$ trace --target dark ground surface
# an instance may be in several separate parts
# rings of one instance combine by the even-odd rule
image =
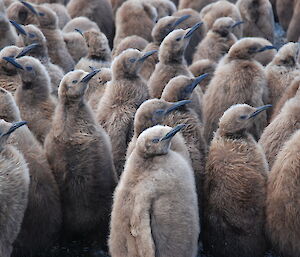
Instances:
[[[71,242],[67,245],[61,246],[56,246],[51,249],[45,256],[46,257],[109,257],[109,255],[103,251],[90,248],[81,243],[77,241],[77,242],[73,241],[75,242]],[[277,49],[281,47],[285,42],[285,33],[281,27],[278,23],[276,23],[275,32],[275,40],[274,44],[277,48]],[[281,257],[275,255],[270,252],[266,253],[265,257]],[[200,248],[198,257],[209,257],[211,256],[204,255]]]

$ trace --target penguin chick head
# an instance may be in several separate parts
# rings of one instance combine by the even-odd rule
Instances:
[[[12,20],[20,24],[26,25],[29,24],[37,24],[38,26],[39,22],[37,16],[27,7],[25,5],[18,1],[14,1],[7,9],[7,18],[8,16],[9,20]],[[25,2],[23,1],[23,3],[27,3]]]
[[[180,62],[180,64],[183,60],[183,55],[186,48],[188,44],[190,39],[195,31],[202,25],[202,21],[193,26],[192,28],[184,30],[182,29],[177,29],[169,33],[164,39],[161,44],[159,51],[159,60],[166,63],[169,62]]]
[[[238,25],[242,23],[240,22],[236,22],[230,17],[223,17],[219,18],[214,22],[211,30],[216,33],[220,35],[222,37],[227,37],[233,28]]]
[[[54,29],[58,28],[58,18],[55,12],[46,6],[42,5],[40,5],[36,7],[36,9],[38,13],[37,15],[39,22],[41,28],[50,29]]]
[[[298,65],[298,60],[300,47],[300,43],[296,43],[290,42],[281,47],[278,52],[275,56],[272,62],[272,64],[274,64],[280,66],[292,67]]]
[[[159,19],[157,23],[154,27],[152,31],[152,36],[154,41],[158,43],[161,43],[165,37],[179,25],[184,21],[190,17],[190,15],[185,15],[181,17],[180,18],[171,16],[167,16],[160,19]]]
[[[3,119],[9,122],[19,121],[21,119],[19,110],[11,93],[6,90],[2,88],[0,88],[0,119]]]
[[[94,29],[93,29],[83,33],[88,49],[88,56],[93,59],[108,61],[112,60],[111,59],[111,51],[110,49],[108,40],[104,33],[98,31]]]
[[[6,122],[5,120],[1,119],[0,122],[0,150],[2,151],[5,144],[6,144],[7,140],[11,134],[19,128],[27,124],[28,123],[24,121],[20,121],[12,123]]]
[[[149,158],[154,157],[160,155],[164,155],[168,154],[168,153],[172,139],[185,125],[181,124],[173,128],[166,126],[164,126],[158,125],[147,129],[141,133],[137,140],[136,149],[139,154],[144,158]]]
[[[191,95],[192,95],[193,91],[201,81],[205,79],[209,74],[204,74],[196,78],[192,78],[185,76],[181,75],[173,78],[170,80],[164,89],[161,98],[169,102],[173,102],[190,99]]]
[[[271,105],[267,105],[255,108],[246,104],[238,104],[232,106],[226,110],[220,120],[219,125],[219,132],[221,136],[229,136],[235,138],[243,136],[253,124],[255,117],[264,111],[271,107]]]
[[[4,74],[6,75],[13,76],[17,74],[17,70],[16,67],[6,60],[6,57],[10,57],[13,58],[17,56],[22,50],[22,49],[18,47],[11,45],[13,46],[8,46],[4,48],[0,51],[0,74]]]
[[[275,49],[275,47],[271,45],[264,45],[258,40],[254,38],[245,38],[238,40],[230,49],[227,56],[231,59],[253,59],[255,55],[264,51],[268,50]]]
[[[76,71],[71,71],[65,75],[60,83],[58,91],[59,98],[62,99],[67,100],[65,99],[74,100],[79,100],[83,99],[88,86],[88,82],[101,70],[94,70],[89,73],[82,70],[74,70]]]
[[[138,109],[135,115],[134,122],[134,131],[136,136],[138,136],[146,129],[153,126],[160,124],[162,124],[167,115],[174,111],[191,102],[192,101],[180,101],[173,103],[167,102],[161,99],[150,99],[141,104],[141,105]]]
[[[143,64],[143,63],[148,57],[157,52],[156,50],[151,51],[144,53],[143,53],[136,49],[128,49],[124,51],[121,54],[115,58],[112,64],[112,69],[113,79],[120,79],[124,78],[129,79],[133,79],[137,78],[140,70]]]
[[[41,31],[37,26],[33,25],[27,25],[23,27],[26,33],[26,35],[22,34],[21,33],[24,45],[26,46],[30,45],[34,43],[39,44],[39,47],[38,47],[34,50],[32,52],[41,50],[39,49],[41,48],[45,49],[47,48],[47,44],[46,39],[42,32]]]

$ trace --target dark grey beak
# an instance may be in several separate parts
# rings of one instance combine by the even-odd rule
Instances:
[[[273,106],[269,104],[270,105],[266,105],[256,108],[256,109],[248,118],[248,119],[252,118],[256,116],[260,113],[270,108],[271,107]]]
[[[30,10],[33,14],[38,15],[39,15],[39,14],[33,6],[29,3],[25,1],[21,0],[20,1],[21,3]]]
[[[13,123],[9,130],[5,133],[1,135],[1,137],[6,136],[8,136],[12,133],[17,129],[24,125],[28,124],[27,123],[26,121],[19,121],[21,122],[17,122]]]
[[[232,25],[231,28],[234,28],[240,25],[246,23],[243,21],[238,21]]]
[[[185,124],[179,124],[170,131],[163,137],[159,140],[162,141],[167,140],[173,138],[180,130],[186,126]]]
[[[75,28],[74,30],[80,34],[81,34],[82,37],[84,37],[83,32],[79,29]]]
[[[16,29],[18,33],[19,31],[19,33],[24,35],[27,36],[27,32],[23,29],[21,25],[16,22],[12,20],[10,20],[10,22]]]
[[[23,50],[15,57],[18,58],[19,58],[26,55],[27,53],[34,49],[38,47],[39,45],[38,43],[34,43],[32,44],[27,46],[23,48]]]
[[[83,78],[80,82],[85,83],[89,82],[99,71],[100,73],[100,69],[96,69],[92,71]]]
[[[143,62],[149,57],[155,53],[159,52],[156,50],[151,50],[153,51],[146,52],[142,57],[138,59],[139,62]]]
[[[173,111],[183,106],[192,102],[191,100],[184,100],[180,101],[173,103],[171,107],[170,107],[165,111],[165,115],[168,114]]]
[[[184,39],[190,38],[193,34],[203,23],[204,22],[200,22],[196,24],[185,34]]]
[[[185,93],[189,94],[193,92],[193,91],[200,82],[206,78],[206,77],[210,74],[206,73],[201,75],[196,78],[195,79],[192,84],[187,85],[185,89],[184,88]]]
[[[271,45],[267,45],[261,48],[256,51],[258,53],[268,50],[276,49],[277,48]]]
[[[4,57],[1,59],[3,59],[8,62],[10,63],[17,68],[20,69],[24,70],[24,67],[23,69],[22,65],[19,64],[14,58],[10,57]]]
[[[172,26],[175,28],[176,27],[189,18],[191,15],[185,15],[179,18],[179,19],[174,22]]]

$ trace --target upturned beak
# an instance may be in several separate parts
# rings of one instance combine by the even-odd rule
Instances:
[[[170,107],[165,111],[165,115],[170,113],[175,110],[183,106],[192,102],[191,100],[181,100],[183,101],[179,101],[172,104],[171,107]]]
[[[30,10],[33,14],[38,15],[39,15],[39,14],[33,6],[34,5],[32,5],[29,3],[25,1],[21,0],[20,1],[21,3]]]
[[[26,55],[27,53],[34,49],[38,47],[39,45],[38,43],[34,43],[32,44],[27,46],[23,48],[23,50],[15,57],[18,58],[19,58]]]
[[[179,124],[170,131],[163,137],[159,140],[162,141],[167,140],[173,138],[180,130],[186,126],[185,124]]]
[[[267,50],[268,50],[276,49],[276,47],[271,45],[267,45],[261,48],[256,51],[258,53],[263,52]]]
[[[196,24],[185,34],[184,39],[186,39],[190,38],[193,34],[203,23],[204,22],[200,22]]]
[[[193,91],[199,83],[203,80],[208,76],[209,76],[209,73],[204,73],[206,74],[203,74],[194,79],[194,81],[190,84],[185,87],[185,92],[188,93],[192,93]]]
[[[94,70],[89,73],[84,77],[82,79],[80,82],[85,83],[89,82],[99,71],[100,73],[100,69],[96,69]]]
[[[149,51],[145,53],[142,57],[138,59],[139,62],[143,62],[149,57],[155,53],[159,52],[156,50],[151,50],[153,51]]]
[[[23,29],[21,25],[16,22],[12,20],[10,20],[10,23],[16,28],[17,32],[26,36],[27,36],[27,32]]]
[[[13,123],[9,130],[5,133],[1,135],[1,137],[6,136],[8,136],[12,133],[17,129],[24,125],[28,124],[27,123],[26,121],[19,121],[21,122],[17,122]]]
[[[185,15],[181,17],[174,22],[172,26],[175,28],[176,27],[189,18],[191,15]]]
[[[231,28],[234,28],[240,25],[246,23],[243,21],[238,21],[232,25]]]
[[[273,106],[269,104],[270,105],[266,105],[259,107],[257,107],[255,111],[248,117],[248,119],[252,118],[256,116],[262,112],[270,108],[271,107]]]
[[[78,32],[82,37],[84,37],[83,32],[79,29],[75,28],[74,31]]]
[[[2,59],[10,63],[17,68],[20,69],[24,70],[24,69],[21,64],[18,63],[14,58],[10,57],[3,57]]]

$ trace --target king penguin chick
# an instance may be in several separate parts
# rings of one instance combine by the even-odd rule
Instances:
[[[137,0],[129,0],[125,2],[121,6],[117,11],[115,20],[116,26],[116,34],[114,40],[114,47],[117,47],[122,39],[128,36],[136,35],[142,37],[148,41],[152,41],[151,32],[154,26],[157,19],[157,13],[156,8],[149,3],[145,1]]]
[[[97,69],[106,68],[110,68],[111,62],[111,52],[108,41],[104,33],[99,32],[95,30],[90,30],[83,33],[88,49],[88,53],[86,57],[81,58],[79,62],[76,64],[75,69],[80,69],[85,71],[88,72],[90,71],[90,66],[95,68]]]
[[[278,255],[283,256],[296,257],[300,255],[300,248],[298,239],[300,230],[299,223],[299,188],[298,184],[300,172],[299,154],[300,148],[299,144],[300,136],[300,132],[298,129],[283,146],[281,150],[278,154],[277,158],[269,175],[267,190],[266,211],[266,233],[272,247]]]
[[[19,129],[10,137],[9,142],[17,148],[23,154],[28,165],[30,176],[30,183],[29,188],[28,203],[23,221],[21,226],[21,230],[14,244],[12,256],[16,257],[31,256],[40,256],[42,252],[48,251],[48,248],[52,246],[57,241],[61,227],[61,220],[62,218],[60,200],[58,187],[48,163],[43,149],[27,127],[27,125]],[[9,122],[17,122],[21,121],[20,112],[11,94],[2,88],[0,91],[0,118],[7,120]]]
[[[252,128],[253,118],[260,113],[270,107],[270,105],[255,108],[245,104],[239,104],[233,106],[226,111],[220,120],[218,129],[211,143],[207,160],[204,187],[204,215],[203,242],[205,251],[210,253],[213,257],[263,257],[266,249],[266,243],[264,235],[264,231],[265,219],[264,212],[266,196],[266,187],[268,167],[265,156],[261,148],[248,131]]]
[[[221,57],[226,54],[231,47],[237,40],[235,36],[231,31],[231,30],[242,23],[239,21],[235,22],[232,18],[228,17],[223,17],[217,19],[213,24],[212,28],[208,32],[203,40],[199,44],[195,53],[193,57],[193,62],[204,59],[208,59],[213,61],[218,62]]]
[[[267,81],[263,66],[253,59],[254,55],[269,49],[273,49],[275,47],[269,45],[265,46],[261,44],[254,39],[250,38],[245,38],[236,42],[231,48],[228,53],[219,63],[212,79],[205,93],[203,100],[204,128],[204,136],[208,143],[210,142],[213,136],[213,132],[217,129],[219,120],[227,109],[234,104],[245,103],[255,106],[260,106],[267,102]],[[253,127],[250,131],[254,137],[258,140],[263,130],[267,124],[266,114],[264,112],[260,117],[253,122]]]
[[[73,32],[63,33],[64,42],[66,43],[66,46],[75,63],[78,63],[79,60],[84,57],[88,54],[88,48],[86,43],[85,40],[81,34],[76,31]]]
[[[188,69],[185,61],[184,60],[184,52],[190,39],[193,34],[201,25],[201,23],[198,23],[190,29],[185,30],[181,29],[175,30],[168,34],[162,42],[159,49],[159,63],[156,64],[155,69],[150,78],[148,84],[149,91],[151,98],[160,98],[162,92],[164,88],[171,78],[181,75],[192,77],[191,73]]]
[[[12,246],[20,231],[21,225],[27,205],[28,199],[28,194],[30,179],[27,164],[21,152],[11,145],[7,144],[7,140],[12,133],[21,126],[25,125],[27,122],[18,122],[11,124],[1,120],[0,125],[1,134],[0,137],[0,175],[1,195],[0,200],[1,204],[0,213],[0,236],[1,240],[0,245],[0,255],[3,257],[10,257],[12,252]]]
[[[0,49],[4,48],[6,46],[12,45],[16,43],[17,38],[17,34],[16,33],[13,29],[6,15],[6,12],[3,0],[0,0],[0,32],[1,36],[0,43]]]
[[[59,84],[64,75],[63,69],[59,67],[59,66],[52,63],[48,54],[47,40],[46,39],[42,32],[34,25],[27,25],[23,27],[26,33],[25,35],[21,33],[22,37],[22,42],[24,46],[28,46],[33,44],[37,44],[37,46],[32,49],[29,53],[28,55],[29,55],[38,59],[45,67],[49,75],[51,82],[51,94],[55,96],[57,96],[57,92]]]
[[[31,131],[36,137],[39,142],[43,144],[46,136],[51,128],[52,121],[52,117],[54,113],[56,102],[50,95],[50,79],[46,70],[42,64],[36,59],[32,57],[27,56],[19,58],[17,61],[13,61],[12,64],[18,64],[17,68],[21,76],[22,83],[17,89],[15,95],[15,99],[20,111],[22,119],[26,119],[28,122],[28,126]]]
[[[269,0],[238,0],[236,5],[240,12],[242,18],[245,23],[243,27],[243,37],[261,37],[266,39],[273,43],[274,42],[275,24],[273,11],[272,6]]]
[[[270,168],[272,168],[277,156],[285,142],[290,138],[292,134],[300,128],[300,91],[299,88],[295,96],[287,101],[278,115],[274,119],[265,129],[261,136],[259,142],[262,146],[265,152]]]
[[[81,16],[84,16],[95,22],[98,26],[101,31],[105,34],[109,41],[110,47],[113,48],[113,41],[115,33],[115,26],[113,14],[111,5],[109,0],[90,0],[86,1],[76,0],[72,0],[67,4],[67,9],[72,19],[73,18]]]
[[[268,81],[270,103],[275,106],[279,100],[282,94],[295,78],[295,77],[300,75],[300,66],[298,62],[298,59],[300,47],[298,43],[294,43],[290,42],[281,47],[271,63],[268,64],[266,68],[266,74]]]
[[[198,199],[198,202],[201,220],[203,208],[202,209],[203,193],[203,184],[205,169],[205,159],[207,151],[206,141],[203,137],[203,125],[194,110],[185,105],[184,106],[174,111],[165,119],[164,124],[173,127],[179,124],[183,124],[187,125],[182,130],[182,134],[186,142],[195,176]],[[208,74],[204,74],[194,79],[183,76],[179,76],[171,79],[164,89],[161,98],[162,99],[168,102],[176,102],[190,99],[193,91],[197,86]]]
[[[201,10],[200,15],[201,20],[206,24],[208,30],[211,29],[216,19],[223,17],[230,17],[235,21],[241,21],[242,19],[241,15],[236,5],[225,0],[220,0],[207,5]],[[233,31],[233,32],[238,39],[242,37],[243,33],[243,27],[241,26],[237,26]]]
[[[81,16],[82,17],[76,17],[71,20],[66,24],[62,30],[63,33],[67,33],[72,32],[76,29],[83,32],[93,29],[100,31],[100,30],[97,24],[89,19],[89,18]]]
[[[197,201],[197,197],[195,191],[195,184],[192,169],[187,161],[178,153],[170,149],[170,145],[176,140],[179,135],[175,135],[184,125],[180,125],[172,129],[170,127],[156,126],[148,129],[141,134],[137,141],[137,145],[127,161],[124,172],[114,194],[114,200],[111,223],[111,229],[109,241],[109,248],[111,256],[116,257],[148,256],[167,257],[175,256],[190,257],[195,257],[197,254],[197,249],[199,230],[199,222]]]
[[[185,20],[189,18],[189,15],[186,15],[179,18],[170,16],[165,16],[167,17],[162,18],[157,22],[152,31],[152,35],[153,41],[148,44],[144,50],[144,51],[159,50],[160,45],[166,36]],[[155,66],[159,61],[157,52],[156,54],[154,54],[146,60],[143,66],[141,71],[141,75],[144,79],[148,81],[151,75],[155,69]]]
[[[83,71],[77,70],[65,75],[59,87],[59,101],[53,119],[51,130],[47,136],[44,144],[48,161],[53,171],[61,193],[63,217],[63,233],[66,238],[80,238],[86,240],[97,240],[104,247],[106,243],[109,224],[109,216],[111,209],[113,191],[116,184],[116,177],[111,152],[111,147],[109,138],[103,129],[96,122],[91,109],[84,99],[84,95],[88,85],[89,80],[99,71],[97,70],[87,73]]]
[[[85,96],[87,101],[94,112],[97,112],[98,105],[101,99],[104,94],[107,84],[112,78],[112,76],[111,69],[107,68],[102,68],[91,80],[89,83],[89,86],[86,92]]]
[[[117,173],[120,176],[123,170],[127,146],[130,141],[133,134],[133,121],[136,110],[143,102],[149,98],[148,88],[144,81],[140,77],[139,72],[144,60],[154,53],[153,51],[144,54],[135,49],[127,49],[114,59],[112,66],[112,80],[107,85],[103,96],[99,104],[97,112],[97,122],[104,127],[111,139],[113,156],[114,161]]]
[[[113,49],[112,53],[112,57],[114,58],[120,54],[122,52],[127,49],[131,48],[136,49],[142,52],[149,43],[147,40],[139,36],[133,35],[132,36],[128,36],[122,39],[119,44],[115,47]]]
[[[40,23],[39,27],[47,40],[48,53],[53,63],[59,65],[66,72],[67,72],[73,69],[75,64],[74,61],[68,51],[65,44],[62,33],[58,27],[58,19],[56,14],[50,9],[45,6],[41,5],[36,7],[37,11],[39,12],[38,17]]]
[[[272,50],[261,52],[263,53],[257,53],[254,57],[254,59],[260,63],[264,66],[268,65],[274,58],[277,53],[277,50],[275,49],[270,49]],[[255,37],[251,37],[254,39],[258,42],[259,42],[264,45],[271,45],[271,42],[263,38]]]

